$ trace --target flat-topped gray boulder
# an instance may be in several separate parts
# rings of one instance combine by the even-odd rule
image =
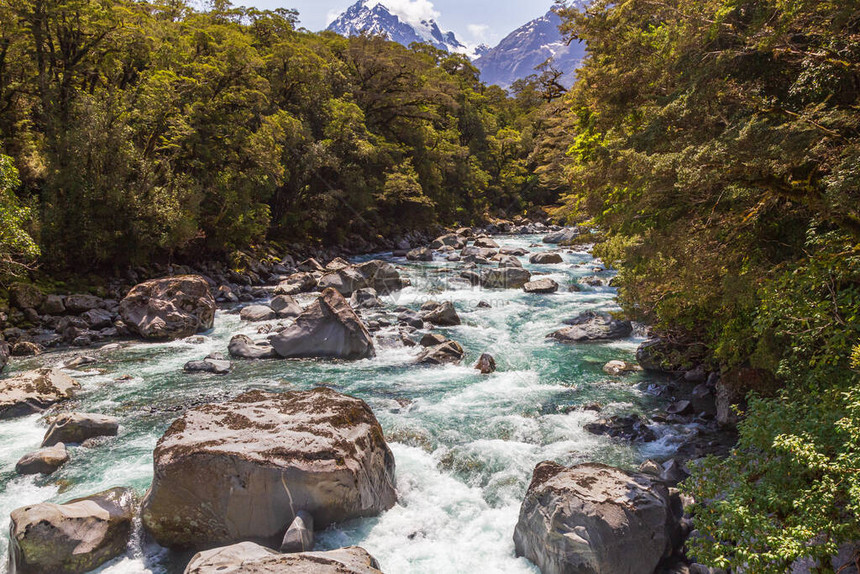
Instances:
[[[52,405],[72,397],[76,389],[80,388],[80,383],[58,369],[50,369],[46,368],[23,373],[4,379],[0,379],[0,419],[22,416],[42,411]]]
[[[41,446],[46,447],[55,445],[59,443],[74,444],[80,444],[88,439],[103,436],[117,436],[120,421],[115,417],[100,414],[86,413],[64,413],[55,417],[44,438]]]
[[[548,278],[538,279],[539,280],[530,281],[523,286],[523,290],[527,293],[538,294],[551,294],[557,292],[559,288],[558,282]]]
[[[135,498],[133,490],[125,488],[115,488],[91,496],[70,501],[64,504],[42,503],[18,508],[11,513],[9,574],[82,574],[93,570],[115,557],[125,553],[133,528]]]
[[[532,255],[529,259],[530,263],[535,264],[559,264],[563,262],[563,258],[559,253],[551,252],[545,252],[543,253],[537,253]]]
[[[129,330],[145,339],[162,340],[172,340],[184,338],[212,328],[216,309],[216,303],[210,292],[208,284],[204,278],[196,275],[184,275],[148,281],[135,286],[120,303],[120,315]]]
[[[316,276],[309,272],[300,272],[291,275],[279,283],[274,292],[275,295],[294,295],[312,291],[316,289],[318,280]]]
[[[276,312],[270,307],[266,305],[250,305],[241,309],[240,313],[240,317],[243,321],[256,322],[267,321],[274,320],[277,316]]]
[[[406,258],[411,261],[433,261],[433,254],[431,250],[427,247],[421,247],[410,250],[407,254]]]
[[[222,375],[229,373],[232,367],[231,362],[218,353],[213,353],[199,361],[189,361],[184,365],[183,370],[189,373],[206,373]]]
[[[572,228],[566,228],[559,231],[553,232],[547,235],[543,239],[543,243],[558,244],[570,242],[579,235],[579,230]]]
[[[343,296],[334,289],[330,288],[323,291],[319,298],[298,316],[293,324],[269,339],[277,354],[284,358],[333,358],[351,360],[363,359],[375,356],[373,341],[366,327]]]
[[[626,338],[631,335],[633,328],[630,321],[616,319],[607,313],[599,313],[590,311],[584,313],[573,319],[564,322],[570,326],[550,334],[546,337],[566,343],[572,343]]]
[[[630,474],[607,465],[589,463],[567,468],[552,462],[543,462],[537,466],[521,509],[514,535],[516,554],[527,558],[537,565],[543,574],[653,574],[661,560],[671,555],[682,543],[680,520],[683,515],[681,499],[656,478],[641,474]]]
[[[196,554],[186,568],[183,574],[272,574],[281,573],[304,574],[382,574],[376,560],[365,550],[359,547],[350,547],[324,552],[311,552],[283,554],[251,542],[241,543],[205,551]]]
[[[23,456],[16,464],[16,472],[21,475],[40,474],[51,474],[68,461],[69,459],[68,451],[63,443],[59,443],[53,446],[42,448]]]
[[[154,454],[154,478],[141,510],[145,527],[160,545],[176,548],[203,548],[249,540],[265,541],[276,548],[299,509],[311,514],[318,529],[349,519],[376,515],[392,507],[397,499],[394,484],[394,458],[385,441],[381,427],[366,402],[323,388],[311,391],[279,393],[251,391],[225,403],[211,404],[190,410],[173,423],[158,442]]]
[[[516,267],[505,267],[507,268],[492,269],[488,270],[482,277],[482,284],[485,288],[494,289],[520,289],[531,280],[531,273],[524,269]]]
[[[251,359],[272,359],[280,357],[271,344],[267,341],[260,341],[256,342],[246,335],[239,334],[232,337],[228,347],[228,352],[230,356],[238,358]]]
[[[269,306],[276,314],[278,318],[291,318],[299,316],[303,310],[303,309],[293,297],[289,295],[279,295],[272,298]]]

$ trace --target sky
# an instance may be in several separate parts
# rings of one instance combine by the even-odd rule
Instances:
[[[441,29],[445,31],[454,31],[459,40],[470,47],[483,43],[493,46],[515,29],[531,20],[544,15],[553,5],[552,0],[372,0],[385,4],[391,11],[407,20],[435,18]],[[263,9],[291,8],[299,10],[300,25],[312,31],[321,31],[338,15],[357,0],[234,0],[235,4],[249,4]]]

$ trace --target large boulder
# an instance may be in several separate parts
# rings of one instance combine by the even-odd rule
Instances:
[[[549,278],[544,278],[533,281],[530,281],[523,286],[523,290],[527,293],[536,294],[551,294],[557,292],[559,288],[559,284],[555,281]]]
[[[404,286],[404,282],[396,268],[389,263],[378,260],[372,260],[354,266],[365,277],[366,283],[366,287],[374,289],[381,295],[386,295],[401,290]]]
[[[286,358],[334,358],[352,360],[368,358],[375,355],[373,341],[367,329],[342,295],[334,289],[329,288],[295,320],[294,324],[269,339],[279,356]]]
[[[273,347],[268,341],[256,342],[249,337],[241,334],[233,336],[228,345],[228,352],[230,356],[238,358],[249,359],[271,359],[280,357]]]
[[[410,250],[407,254],[406,258],[411,261],[433,261],[433,254],[431,250],[427,247],[421,247]]]
[[[291,318],[299,316],[303,309],[293,297],[289,295],[278,295],[273,298],[270,303],[270,307],[276,314],[278,318]]]
[[[291,275],[278,284],[274,292],[275,295],[290,295],[290,296],[312,291],[316,289],[318,281],[316,276],[309,272],[300,272]]]
[[[120,303],[120,314],[123,321],[130,330],[145,339],[162,340],[181,339],[213,327],[216,304],[210,292],[208,283],[203,277],[192,275],[184,275],[148,281],[135,286]]]
[[[423,339],[421,344],[427,348],[418,356],[416,363],[424,365],[431,365],[460,364],[465,356],[465,353],[461,345],[455,341],[446,339],[438,344],[432,345],[424,345]]]
[[[27,372],[8,378],[0,380],[0,419],[10,418],[40,412],[54,404],[72,397],[76,389],[81,388],[79,383],[58,369],[50,369],[46,368]]]
[[[543,239],[543,243],[555,244],[566,243],[571,241],[579,235],[578,230],[573,228],[566,228],[559,231],[553,232],[547,235]]]
[[[114,488],[88,497],[74,500],[64,504],[42,503],[19,508],[11,512],[9,574],[81,574],[95,569],[109,560],[125,552],[133,529],[135,498],[132,489]]]
[[[679,496],[673,493],[660,481],[642,474],[630,474],[602,464],[584,464],[566,468],[552,462],[543,462],[537,466],[521,509],[514,535],[516,554],[527,558],[536,564],[543,574],[653,574],[662,559],[669,556],[681,543],[680,521],[683,511]]]
[[[311,514],[318,529],[353,518],[376,515],[392,507],[397,499],[394,484],[394,458],[384,439],[382,429],[366,402],[320,387],[312,391],[279,393],[250,391],[226,403],[205,405],[188,411],[170,426],[154,451],[154,479],[142,507],[143,524],[159,544],[174,548],[197,548],[223,545],[251,539],[277,546],[299,509]]]
[[[251,322],[269,321],[275,319],[277,316],[276,312],[270,307],[266,305],[250,305],[241,309],[240,314],[241,320]]]
[[[91,438],[102,436],[114,436],[118,435],[119,420],[115,417],[100,414],[82,413],[63,413],[54,418],[42,442],[42,447],[50,447],[59,443],[74,444],[79,444]]]
[[[425,312],[422,319],[436,326],[455,326],[461,324],[461,320],[452,302],[450,301],[444,301],[443,303],[437,304]]]
[[[24,455],[16,464],[16,472],[21,475],[40,474],[51,474],[68,461],[69,459],[68,451],[63,443],[59,443],[53,446],[42,448],[33,452]]]
[[[531,256],[529,260],[531,264],[559,264],[563,262],[563,258],[559,253],[551,252],[546,252],[542,253],[537,253]]]
[[[439,237],[431,243],[430,248],[436,250],[440,249],[447,246],[457,249],[462,249],[466,244],[465,240],[460,236],[454,233],[450,233]]]
[[[376,560],[361,547],[350,547],[324,552],[312,552],[283,554],[251,542],[242,542],[237,544],[197,553],[186,568],[183,574],[271,574],[278,573],[311,574],[382,574]]]
[[[319,289],[324,290],[328,288],[332,288],[338,291],[342,295],[347,297],[359,289],[366,287],[367,281],[365,277],[354,267],[349,267],[330,272],[321,277],[318,284]]]
[[[531,273],[525,269],[514,267],[505,267],[507,268],[491,269],[483,276],[482,284],[485,288],[494,289],[520,289],[530,281],[531,277]]]
[[[487,237],[476,238],[474,245],[475,247],[489,249],[499,249],[499,244],[493,240]]]
[[[18,282],[11,285],[9,289],[9,300],[12,305],[20,310],[29,309],[38,309],[45,299],[45,295],[34,285],[27,283],[22,283]]]
[[[64,300],[65,309],[68,313],[79,314],[95,309],[102,308],[105,302],[100,298],[96,296],[88,294],[75,294],[67,296]]]
[[[599,313],[588,311],[571,320],[565,321],[569,326],[547,336],[565,343],[572,343],[626,338],[631,335],[633,329],[631,321],[619,320],[606,313]]]

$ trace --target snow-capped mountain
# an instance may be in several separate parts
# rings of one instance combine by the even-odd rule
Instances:
[[[347,37],[368,33],[372,35],[383,35],[392,40],[408,47],[412,42],[428,43],[440,49],[450,52],[467,53],[467,48],[456,37],[453,32],[443,32],[434,19],[423,19],[411,22],[393,12],[378,0],[359,0],[330,24],[326,29]]]
[[[511,33],[496,46],[479,57],[473,62],[481,72],[481,80],[488,84],[494,84],[507,88],[517,80],[525,78],[534,73],[535,68],[551,58],[555,68],[566,73],[561,82],[568,87],[575,81],[575,71],[585,56],[585,45],[575,41],[567,46],[558,28],[562,19],[555,13],[551,11],[543,17],[530,22]]]

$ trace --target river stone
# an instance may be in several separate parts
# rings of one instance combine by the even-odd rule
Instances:
[[[451,300],[445,302],[438,304],[424,314],[423,319],[431,324],[439,326],[453,326],[460,325],[461,321]]]
[[[102,436],[114,436],[118,435],[119,422],[116,417],[87,413],[63,413],[56,417],[46,433],[41,446],[46,447],[55,445],[59,443],[74,444],[79,444],[91,438]]]
[[[64,504],[43,503],[18,508],[11,513],[10,537],[10,574],[81,574],[95,569],[109,560],[125,552],[133,529],[135,498],[132,489],[114,488],[91,496],[74,500]]]
[[[240,319],[244,321],[254,322],[269,321],[276,318],[276,312],[271,307],[264,305],[251,305],[243,308],[240,312]]]
[[[285,553],[292,553],[305,552],[313,550],[314,542],[314,528],[313,517],[305,511],[299,511],[287,530],[282,540],[280,547],[280,552]]]
[[[579,235],[578,230],[571,228],[565,228],[565,229],[546,235],[543,239],[543,243],[556,244],[570,242]]]
[[[489,249],[498,249],[500,244],[489,238],[483,237],[475,240],[474,247]]]
[[[336,290],[342,295],[347,297],[356,291],[366,286],[367,282],[366,278],[354,267],[349,267],[327,273],[321,277],[318,283],[318,289],[323,290],[328,288],[332,288]]]
[[[362,288],[353,293],[350,299],[350,305],[355,309],[366,309],[384,307],[382,301],[378,298],[376,290],[372,288]]]
[[[9,296],[9,300],[10,304],[20,310],[29,309],[38,309],[44,301],[45,295],[34,285],[27,283],[18,282],[11,285],[8,290]]]
[[[56,295],[47,295],[41,306],[41,312],[45,314],[54,316],[59,315],[63,315],[66,311],[63,297]]]
[[[146,339],[163,340],[181,339],[212,328],[216,309],[216,303],[210,292],[208,284],[204,278],[196,275],[184,275],[148,281],[135,286],[120,303],[120,313],[122,320],[131,331]]]
[[[430,248],[436,250],[443,248],[441,247],[449,246],[459,250],[465,247],[465,241],[461,236],[451,233],[453,234],[447,234],[439,237],[431,243]]]
[[[496,371],[496,363],[494,357],[487,353],[483,353],[480,357],[478,361],[475,366],[475,369],[479,370],[483,374],[490,374]]]
[[[510,255],[495,255],[492,260],[498,262],[498,267],[502,268],[509,267],[513,267],[522,268],[523,266],[521,262],[517,257]]]
[[[462,361],[465,355],[463,348],[460,344],[452,340],[447,340],[440,344],[428,347],[417,357],[417,364],[430,365],[458,364]]]
[[[372,260],[360,264],[355,267],[365,278],[366,282],[366,287],[374,289],[381,295],[388,295],[400,290],[405,286],[404,281],[395,267],[389,263],[378,260]]]
[[[266,359],[279,358],[280,356],[268,341],[255,342],[250,337],[240,334],[232,337],[228,347],[228,353],[233,357],[248,359]]]
[[[201,361],[189,361],[184,365],[183,370],[189,373],[207,373],[223,375],[229,373],[233,365],[219,353],[215,353],[208,356]]]
[[[384,439],[381,427],[366,402],[323,388],[310,391],[278,393],[251,391],[225,403],[207,405],[190,410],[172,424],[157,444],[154,454],[154,480],[143,504],[142,517],[145,527],[159,544],[173,548],[201,548],[253,539],[277,545],[300,508],[311,514],[318,529],[353,518],[373,516],[392,507],[396,501],[394,482],[394,458]]]
[[[5,367],[8,363],[9,358],[11,355],[11,350],[9,345],[4,341],[0,339],[0,372],[2,372]],[[2,389],[2,383],[0,383],[0,389]],[[2,418],[2,412],[0,412],[0,418]]]
[[[304,574],[382,574],[376,560],[361,547],[350,547],[324,552],[311,552],[288,554],[281,554],[252,542],[243,542],[234,545],[201,552],[194,556],[186,568],[183,574],[272,574],[281,573]]]
[[[278,295],[273,298],[270,303],[270,307],[276,313],[278,318],[291,318],[299,316],[303,309],[295,300],[291,295]]]
[[[53,446],[39,449],[23,456],[16,464],[15,469],[17,473],[22,475],[41,474],[51,474],[68,461],[69,459],[68,451],[63,443],[59,443]]]
[[[11,348],[11,356],[18,357],[28,357],[37,356],[41,354],[43,350],[41,346],[31,341],[17,341]]]
[[[58,369],[50,369],[46,368],[19,374],[5,379],[0,379],[0,419],[22,416],[41,411],[54,404],[72,397],[76,389],[81,388],[79,383]]]
[[[563,258],[559,253],[549,252],[543,253],[537,253],[532,255],[529,260],[531,264],[559,264],[563,262]]]
[[[433,261],[433,256],[432,251],[427,247],[421,247],[409,251],[406,256],[407,259],[411,261]]]
[[[369,358],[375,356],[373,341],[366,327],[341,294],[334,289],[329,288],[295,320],[294,324],[269,339],[279,356],[286,358],[335,358],[352,360]]]
[[[95,330],[112,327],[114,318],[113,314],[109,311],[104,309],[91,309],[81,314],[81,318],[85,321],[88,327]]]
[[[605,313],[599,313],[588,311],[573,319],[564,322],[570,326],[550,334],[548,337],[567,343],[572,343],[625,338],[631,335],[633,329],[631,321],[618,320]]]
[[[448,339],[444,336],[440,334],[436,333],[426,333],[421,339],[419,344],[423,347],[427,348],[431,347],[445,343]]]
[[[536,294],[551,294],[557,292],[559,288],[559,284],[553,280],[548,278],[544,278],[533,281],[530,281],[523,286],[523,290],[527,293]]]
[[[337,257],[325,265],[325,269],[329,271],[335,271],[349,267],[351,266],[347,261],[340,257]]]
[[[652,574],[662,559],[669,556],[681,543],[680,520],[683,514],[680,498],[659,481],[642,474],[629,474],[606,465],[590,463],[567,468],[552,462],[543,462],[537,466],[521,509],[514,536],[516,556],[524,556],[536,564],[543,574],[615,574]]]
[[[520,289],[530,281],[531,273],[525,269],[514,267],[506,267],[508,268],[491,269],[484,275],[482,283],[485,288],[496,289]]]
[[[97,296],[86,294],[76,294],[66,296],[64,300],[65,309],[68,313],[79,314],[95,309],[101,308],[103,305],[103,300]]]
[[[325,268],[314,258],[309,258],[297,264],[297,269],[302,272],[308,272],[312,273],[325,271]]]
[[[312,273],[306,272],[300,272],[289,276],[288,278],[279,283],[274,292],[275,295],[295,295],[312,291],[317,288],[317,279]]]

